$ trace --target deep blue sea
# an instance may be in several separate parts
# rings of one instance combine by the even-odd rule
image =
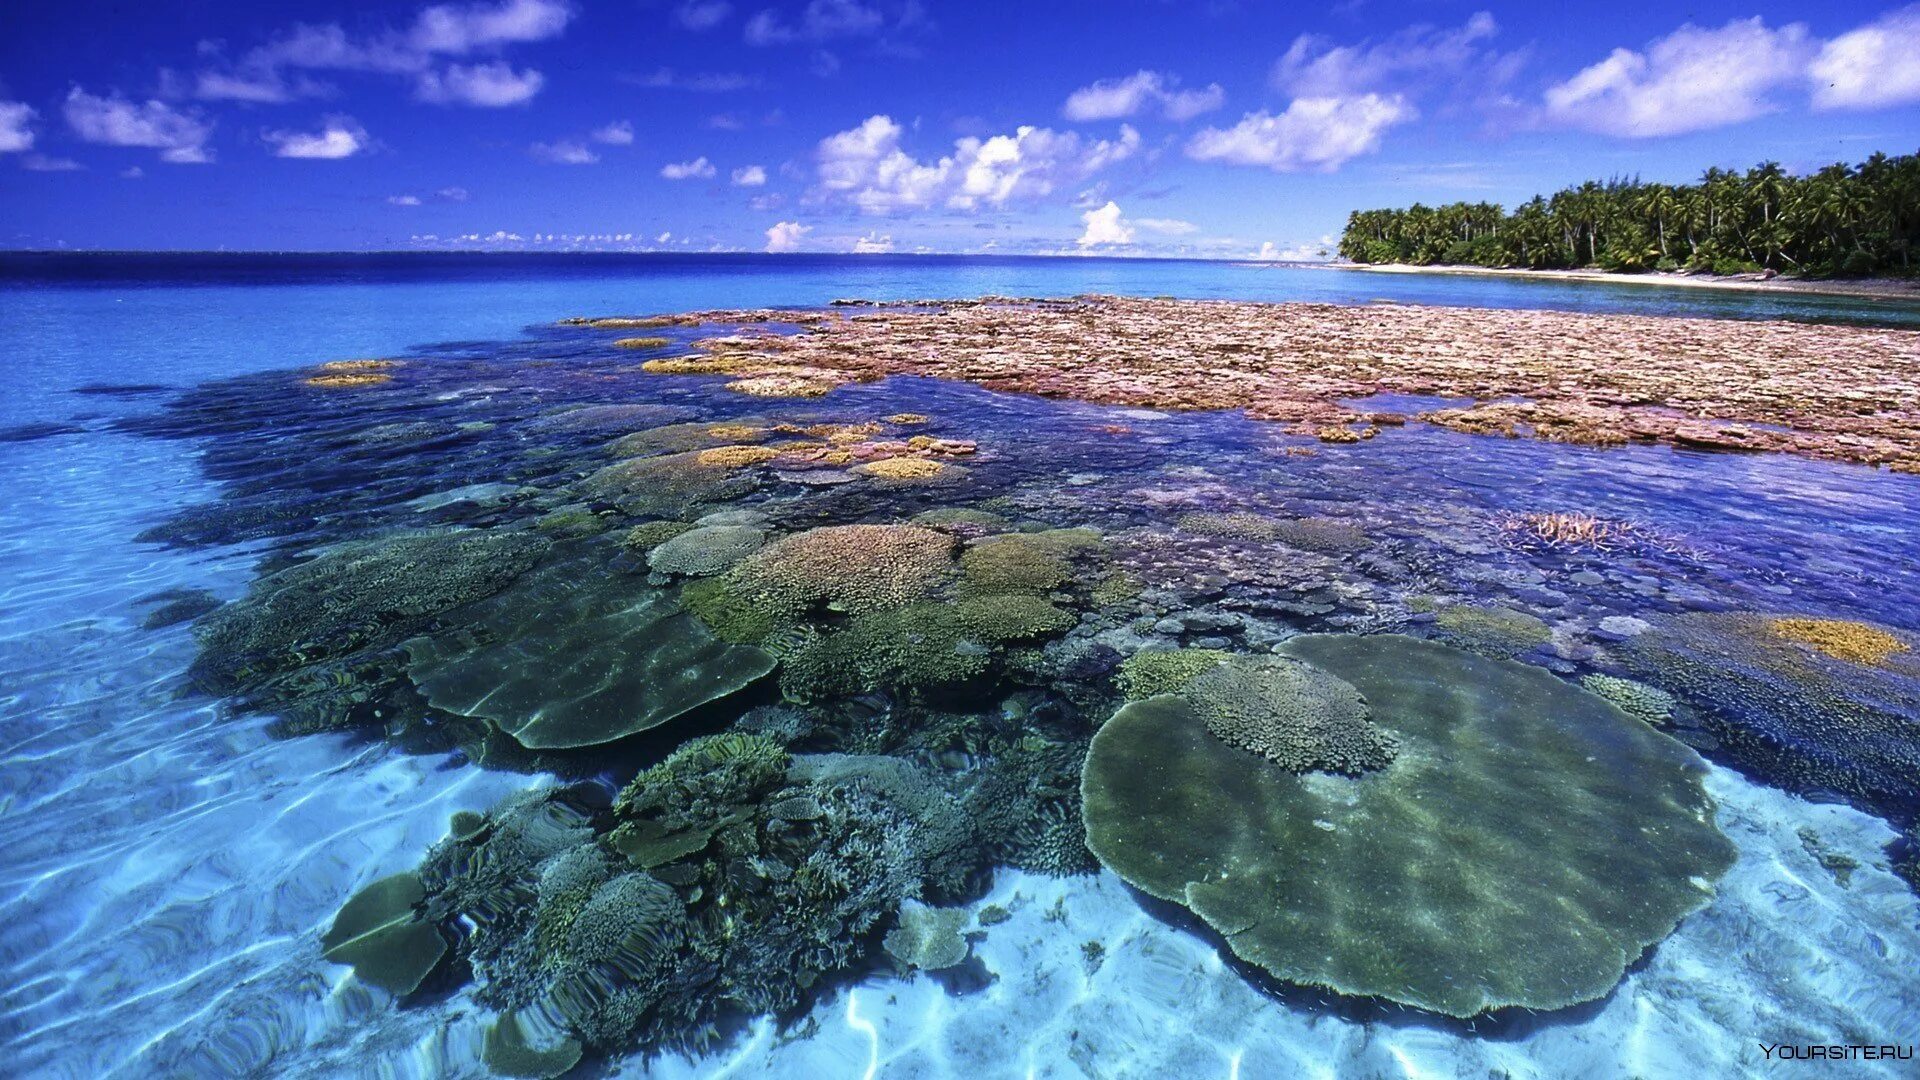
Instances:
[[[1645,618],[1755,611],[1865,621],[1911,636],[1920,625],[1920,477],[1800,460],[1479,439],[1414,424],[1352,449],[1320,451],[1238,415],[1167,415],[1019,398],[920,379],[849,388],[805,404],[745,406],[706,378],[610,377],[607,341],[554,326],[567,317],[826,304],[833,300],[1109,294],[1345,303],[1392,302],[1920,327],[1920,306],[1824,297],[1178,261],[804,256],[0,255],[0,1029],[0,1072],[10,1076],[483,1076],[484,993],[450,982],[401,1005],[320,956],[319,936],[358,887],[418,865],[457,811],[481,812],[542,780],[539,770],[483,768],[464,752],[403,750],[366,731],[281,737],[272,716],[214,700],[184,678],[197,653],[192,623],[151,618],[171,598],[244,596],[261,564],[365,528],[487,525],[470,492],[545,484],[516,427],[565,407],[642,401],[704,420],[845,422],[913,412],[934,416],[933,434],[978,442],[968,481],[1023,524],[1098,527],[1146,586],[1142,619],[1104,629],[1100,644],[1267,645],[1301,629],[1431,629],[1434,606],[1504,605],[1552,630],[1522,660],[1574,681]],[[1739,855],[1714,895],[1597,1002],[1474,1025],[1407,1010],[1360,1008],[1256,977],[1198,920],[1103,873],[1060,877],[1002,866],[972,885],[966,974],[863,970],[821,987],[780,1019],[747,1016],[709,1043],[590,1055],[575,1075],[790,1077],[1773,1076],[1758,1044],[1920,1042],[1920,903],[1890,868],[1898,821],[1785,772],[1707,723],[1688,740],[1707,760],[1704,784]],[[1173,521],[1195,511],[1331,521],[1379,540],[1371,551],[1179,546]],[[402,410],[351,397],[316,414],[282,374],[332,360],[399,356],[423,376]],[[1582,556],[1512,547],[1492,524],[1544,511],[1590,511],[1635,523],[1644,545]],[[1217,572],[1290,599],[1226,604],[1244,630],[1175,625],[1198,580]],[[311,494],[319,527],[182,531],[188,508],[286,507]],[[1844,1075],[1913,1076],[1912,1063],[1852,1061]],[[417,453],[383,440],[404,423],[436,431]],[[815,495],[759,491],[751,504],[778,515]]]

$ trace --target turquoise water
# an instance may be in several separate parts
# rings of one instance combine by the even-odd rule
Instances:
[[[275,738],[271,716],[225,709],[183,681],[197,651],[189,625],[141,626],[170,591],[241,597],[261,558],[387,527],[492,523],[495,509],[420,498],[491,482],[549,490],[601,449],[587,434],[530,449],[531,422],[571,403],[662,402],[706,419],[862,420],[907,411],[935,416],[934,435],[977,441],[967,492],[1036,525],[1097,527],[1149,589],[1147,624],[1197,611],[1230,611],[1239,629],[1107,626],[1102,642],[1252,646],[1292,632],[1431,628],[1412,599],[1509,607],[1549,624],[1556,636],[1521,659],[1570,678],[1593,669],[1602,619],[1777,610],[1920,630],[1920,479],[1813,462],[1481,440],[1417,426],[1307,457],[1303,440],[1234,416],[1155,416],[910,380],[846,389],[814,403],[744,402],[706,378],[608,377],[621,358],[602,338],[550,326],[569,315],[823,304],[833,299],[1089,293],[1523,306],[1665,314],[1915,323],[1914,310],[1820,298],[1130,261],[331,259],[46,263],[0,256],[0,342],[12,364],[0,415],[0,834],[0,1041],[20,1075],[477,1075],[482,1009],[471,986],[445,988],[402,1009],[319,956],[318,936],[356,887],[417,865],[457,810],[484,811],[538,775],[477,767],[463,751],[399,752],[365,731]],[[1741,854],[1715,902],[1689,919],[1605,1001],[1490,1029],[1331,1005],[1250,980],[1193,921],[1145,903],[1110,874],[1062,878],[1001,867],[965,901],[1010,913],[972,945],[987,988],[873,972],[823,990],[779,1036],[760,1018],[703,1052],[613,1057],[609,1069],[631,1075],[1110,1075],[1451,1074],[1496,1068],[1526,1076],[1763,1072],[1754,1041],[1911,1042],[1920,913],[1887,862],[1899,798],[1840,797],[1822,784],[1860,764],[1843,759],[1811,782],[1770,750],[1741,747],[1709,716],[1680,730],[1713,763],[1706,783]],[[1184,539],[1169,523],[1192,511],[1334,521],[1375,541],[1365,552]],[[1650,542],[1606,554],[1532,550],[1502,542],[1498,522],[1543,511],[1586,511],[1635,522]],[[310,404],[284,372],[330,359],[412,356],[399,397]],[[856,521],[899,507],[761,492],[772,513]],[[263,529],[211,528],[169,547],[184,509],[274,508]],[[443,426],[417,449],[362,437],[399,422]],[[913,511],[956,498],[946,490],[898,496]],[[1823,849],[1858,863],[1845,882],[1814,854]],[[491,437],[447,434],[477,421]]]

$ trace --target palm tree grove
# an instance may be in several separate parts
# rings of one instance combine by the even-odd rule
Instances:
[[[1914,274],[1913,252],[1920,239],[1920,156],[1875,154],[1857,167],[1836,163],[1804,176],[1789,175],[1777,162],[1766,162],[1743,173],[1710,167],[1694,185],[1673,185],[1618,178],[1603,183],[1591,181],[1525,202],[1509,214],[1500,205],[1484,202],[1355,211],[1348,217],[1338,254],[1356,263],[1444,264],[1541,269],[1597,268],[1610,271],[1687,270],[1728,274],[1769,270],[1811,277],[1848,277]]]

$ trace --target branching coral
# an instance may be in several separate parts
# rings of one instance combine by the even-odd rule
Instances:
[[[966,598],[952,602],[927,602],[856,618],[843,630],[811,638],[784,657],[780,684],[790,698],[806,700],[885,687],[926,687],[960,682],[984,673],[991,665],[996,645],[1056,634],[1074,625],[1076,617],[1036,597],[1006,594]]]
[[[1829,657],[1859,665],[1882,667],[1893,656],[1911,651],[1911,645],[1894,634],[1866,623],[1844,620],[1809,618],[1775,618],[1769,622],[1770,629],[1781,638],[1809,646]]]

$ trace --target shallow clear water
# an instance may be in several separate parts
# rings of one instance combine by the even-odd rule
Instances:
[[[461,521],[473,510],[409,502],[440,491],[539,475],[502,435],[564,403],[659,400],[718,417],[860,420],[907,411],[933,415],[932,434],[977,441],[966,489],[897,495],[911,510],[998,495],[1003,513],[1120,536],[1117,557],[1170,607],[1217,608],[1247,620],[1220,644],[1256,643],[1273,629],[1395,629],[1415,596],[1535,613],[1556,636],[1525,659],[1572,676],[1586,669],[1602,618],[1729,610],[1787,611],[1920,628],[1920,479],[1807,461],[1485,440],[1414,426],[1334,449],[1231,415],[1172,416],[1006,397],[934,381],[896,380],[805,402],[747,402],[708,379],[625,375],[603,337],[550,327],[565,315],[821,304],[831,299],[1104,292],[1359,302],[1372,299],[1675,314],[1913,321],[1913,311],[1823,299],[1174,263],[866,260],[258,262],[237,267],[162,260],[85,277],[0,258],[0,343],[13,361],[0,426],[0,668],[0,1035],[12,1071],[24,1075],[477,1074],[482,1011],[460,990],[401,1010],[320,958],[317,936],[357,886],[417,864],[456,810],[483,810],[539,778],[339,734],[274,738],[267,718],[225,712],[182,681],[196,650],[189,625],[142,629],[154,595],[183,588],[239,597],[264,552],[379,526]],[[1134,895],[1110,875],[1054,878],[1003,868],[971,903],[1011,912],[974,944],[985,988],[875,974],[829,990],[783,1035],[758,1021],[708,1055],[624,1059],[613,1071],[635,1075],[1279,1075],[1452,1075],[1501,1068],[1516,1076],[1765,1072],[1756,1042],[1905,1042],[1919,1029],[1920,906],[1885,864],[1893,829],[1870,813],[1782,793],[1754,763],[1719,755],[1707,783],[1740,856],[1713,904],[1689,918],[1605,1000],[1556,1014],[1474,1026],[1255,988],[1201,930]],[[336,358],[404,355],[451,387],[512,385],[516,391],[385,405],[365,396],[320,413],[286,398],[284,370]],[[1171,522],[1194,510],[1338,520],[1372,539],[1367,554],[1318,554],[1254,543],[1184,544]],[[238,543],[165,547],[133,538],[200,503],[323,494],[312,525],[266,528]],[[1510,515],[1574,510],[1635,522],[1648,542],[1605,554],[1526,549],[1503,536]],[[431,451],[358,443],[348,436],[386,423],[493,422],[495,434]],[[1817,861],[1803,831],[1859,864],[1844,883]],[[815,505],[778,486],[752,497],[781,513]],[[857,520],[876,506],[852,497],[821,512]],[[1715,757],[1711,730],[1684,733]],[[173,407],[171,391],[215,383]],[[563,454],[598,454],[584,437]]]

